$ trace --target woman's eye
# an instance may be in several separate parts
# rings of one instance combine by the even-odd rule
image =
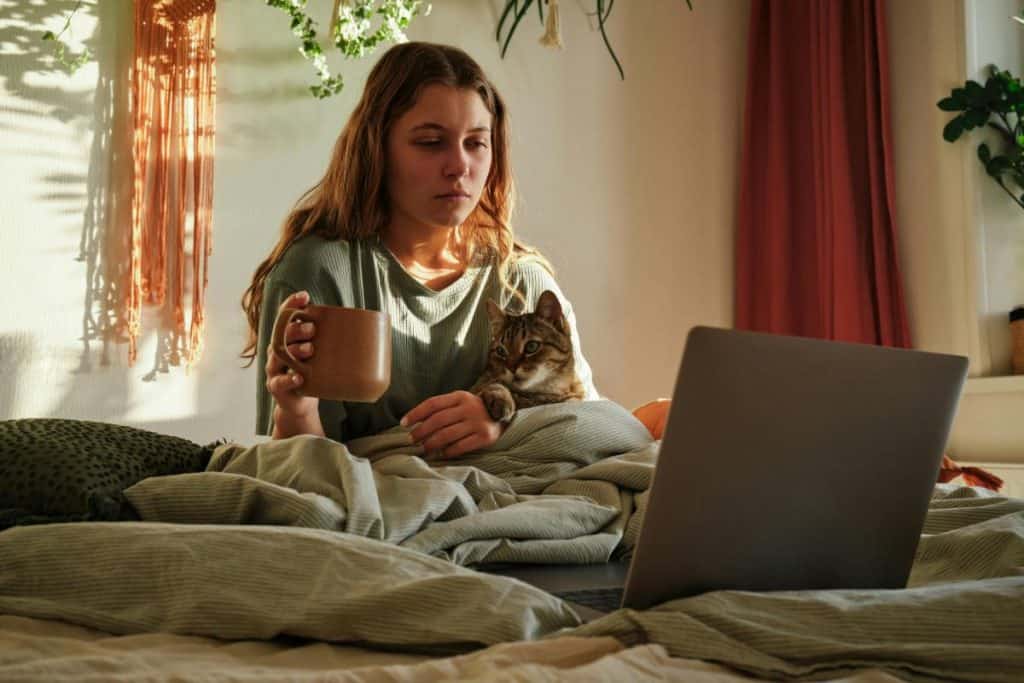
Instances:
[[[487,148],[488,145],[484,142],[480,141],[473,141],[469,144],[473,147],[478,149],[483,148]]]
[[[501,358],[507,358],[507,352],[505,348],[501,346],[497,346],[495,350],[496,355]]]
[[[525,346],[525,354],[531,354],[536,353],[540,347],[540,343],[536,341],[529,341]]]
[[[418,145],[429,146],[438,144],[441,140],[420,140],[415,143]]]

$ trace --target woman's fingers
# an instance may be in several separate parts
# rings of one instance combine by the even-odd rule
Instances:
[[[414,442],[424,443],[440,431],[452,425],[460,423],[464,421],[464,417],[458,405],[440,410],[434,413],[417,425],[410,433]]]
[[[279,310],[286,308],[303,308],[310,303],[308,291],[299,291],[286,298],[279,307]]]
[[[484,437],[476,431],[464,437],[448,447],[443,447],[443,456],[446,458],[454,458],[490,445]]]
[[[303,380],[302,376],[297,373],[283,373],[267,380],[267,385],[268,391],[274,396],[280,400],[281,397],[287,395],[301,387]]]
[[[427,454],[440,452],[443,457],[456,457],[492,445],[502,433],[503,427],[491,419],[481,398],[467,391],[456,391],[427,399],[408,412],[401,422],[403,426],[413,425],[410,434],[413,442],[421,444]]]
[[[296,343],[311,341],[314,337],[315,333],[315,324],[309,321],[295,320],[287,326],[285,333],[285,341],[290,345]]]
[[[425,400],[412,409],[401,419],[400,424],[406,427],[428,420],[432,415],[441,410],[453,408],[462,402],[462,398],[461,394],[468,394],[468,392],[463,392],[457,391],[432,397]]]
[[[427,438],[423,439],[421,443],[424,450],[429,451],[437,449],[443,450],[462,439],[474,433],[474,425],[466,421],[458,421],[436,431]]]
[[[303,360],[309,359],[313,356],[314,350],[313,344],[309,342],[301,342],[303,343],[289,344],[288,347],[290,353],[296,358]]]

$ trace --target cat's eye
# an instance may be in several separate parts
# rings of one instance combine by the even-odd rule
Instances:
[[[502,346],[496,346],[495,351],[496,355],[500,358],[507,358],[507,353],[506,349]]]
[[[525,346],[524,352],[528,355],[535,353],[540,349],[540,343],[534,340],[530,340]]]

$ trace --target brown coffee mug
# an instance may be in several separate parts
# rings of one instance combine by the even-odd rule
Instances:
[[[390,321],[386,313],[364,309],[317,305],[309,305],[304,308],[284,308],[280,310],[275,322],[272,345],[276,353],[289,368],[304,377],[300,390],[303,394],[331,400],[373,403],[384,394],[390,383],[392,352],[392,341]],[[313,357],[307,361],[300,360],[292,355],[285,342],[285,329],[294,320],[313,322],[315,326]]]

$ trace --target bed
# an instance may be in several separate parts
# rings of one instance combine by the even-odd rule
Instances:
[[[478,562],[587,562],[628,561],[643,515],[659,442],[632,415],[609,400],[525,409],[492,449],[449,463],[430,463],[400,428],[343,445],[309,436],[248,446],[221,443],[196,470],[140,478],[122,491],[133,519],[117,521],[92,516],[60,523],[20,524],[0,532],[0,680],[325,680],[336,681],[537,680],[814,680],[857,681],[930,680],[1020,681],[1024,675],[1024,501],[954,482],[936,485],[907,589],[772,592],[719,591],[667,603],[646,611],[622,610],[585,625],[567,603],[514,579],[473,571]]]

